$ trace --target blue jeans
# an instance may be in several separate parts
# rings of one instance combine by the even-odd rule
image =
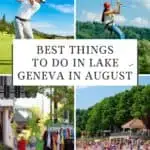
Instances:
[[[113,24],[115,25],[112,25],[112,30],[118,35],[120,39],[125,39],[125,35],[124,34],[117,25]]]

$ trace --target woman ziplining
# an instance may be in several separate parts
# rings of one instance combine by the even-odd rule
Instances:
[[[125,35],[124,34],[119,27],[115,24],[114,17],[116,14],[120,14],[120,6],[121,6],[120,2],[117,2],[117,8],[115,9],[111,9],[111,4],[109,2],[105,2],[104,5],[104,10],[102,15],[102,19],[101,20],[103,24],[104,22],[105,28],[105,29],[109,29],[107,30],[112,31],[119,36],[120,39],[125,39]]]

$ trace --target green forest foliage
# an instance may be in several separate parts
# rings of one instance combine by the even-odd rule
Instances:
[[[145,28],[129,27],[120,27],[123,32],[125,33],[126,39],[138,39],[138,50],[139,58],[138,56],[139,62],[139,67],[138,69],[140,74],[149,74],[150,72],[150,29]],[[77,38],[80,39],[115,39],[119,38],[112,32],[112,33],[106,29],[104,29],[104,25],[100,23],[96,22],[77,22]]]
[[[1,20],[0,18],[0,32],[6,32],[8,34],[13,34],[14,32],[14,26],[13,22],[9,23],[6,21],[6,17],[4,14]]]
[[[80,39],[116,39],[118,38],[112,31],[112,33],[106,29],[105,28],[103,24],[96,22],[77,22],[77,38]],[[120,27],[121,29],[124,33],[126,37],[126,39],[131,39],[146,40],[150,40],[150,29],[144,28],[131,27],[127,26],[128,27],[122,26]]]
[[[101,101],[92,107],[86,110],[77,109],[77,114],[76,112],[77,120],[76,118],[77,124],[77,136],[80,136],[81,131],[85,131],[85,130],[89,132],[91,136],[96,134],[96,133],[104,130],[119,131],[121,130],[121,125],[133,119],[133,118],[137,118],[142,119],[147,127],[148,128],[150,128],[150,86],[137,86],[139,87],[134,87],[130,90],[127,90],[123,92],[111,97],[105,98]]]
[[[138,59],[139,61],[138,60],[139,73],[144,74],[150,74],[150,41],[146,40],[140,40],[138,43],[138,57],[139,55]]]

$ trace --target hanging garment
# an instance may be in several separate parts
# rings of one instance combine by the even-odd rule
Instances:
[[[57,150],[60,150],[60,146],[61,142],[60,139],[61,141],[60,137],[60,133],[58,131],[57,140]]]
[[[49,129],[47,137],[47,147],[51,149],[51,131]]]
[[[64,140],[63,129],[61,127],[60,132],[60,143],[61,141],[60,146],[60,150],[64,150]]]
[[[66,129],[63,129],[63,136],[65,140],[67,138],[67,134]]]
[[[57,133],[55,132],[53,132],[52,137],[53,144],[53,148],[51,149],[56,150],[57,150]]]
[[[44,145],[43,150],[52,150],[52,148],[50,148],[47,147],[47,143],[48,131],[45,131],[43,137]],[[51,139],[51,147],[52,147],[52,137]]]
[[[71,138],[74,139],[74,130],[73,129],[69,129],[71,130]]]
[[[70,129],[68,127],[66,130],[67,134],[66,139],[70,139]]]
[[[60,138],[61,144],[64,144],[64,138],[63,129],[61,129],[60,134]]]

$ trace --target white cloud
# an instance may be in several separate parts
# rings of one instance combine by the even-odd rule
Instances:
[[[141,0],[141,2],[143,5],[144,6],[148,9],[150,9],[150,0]]]
[[[49,5],[48,3],[48,6],[57,10],[64,13],[74,13],[74,6],[69,4],[58,5],[50,3]]]
[[[33,22],[32,25],[32,27],[36,29],[47,28],[55,28],[55,25],[45,22]]]
[[[134,9],[135,8],[137,8],[137,5],[135,4],[131,4],[130,7]]]
[[[49,34],[54,34],[66,36],[67,35],[74,35],[73,25],[71,25],[67,28],[61,28],[53,24],[45,22],[33,22],[32,24],[32,28],[33,28],[44,33]]]
[[[133,0],[133,3],[137,5],[138,6],[143,6],[148,9],[150,9],[150,0]]]
[[[102,14],[98,14],[91,12],[89,12],[85,10],[83,10],[82,13],[82,18],[84,18],[84,21],[92,21],[90,22],[95,21],[101,22],[101,18]],[[120,24],[124,24],[126,22],[126,18],[125,17],[120,15],[116,15],[115,18],[116,23]]]
[[[150,26],[150,22],[146,19],[139,17],[137,17],[132,20],[131,21],[131,25],[139,27],[149,27]]]
[[[124,24],[126,22],[126,18],[124,16],[120,15],[116,15],[115,18],[115,22],[119,24]]]
[[[100,21],[101,19],[101,14],[97,14],[92,12],[89,12],[85,10],[83,10],[82,13],[82,15],[86,22],[87,21]]]
[[[70,35],[68,36],[74,35],[73,30],[69,30],[68,28],[68,30],[58,29],[53,31],[54,33],[55,34],[65,36]]]

